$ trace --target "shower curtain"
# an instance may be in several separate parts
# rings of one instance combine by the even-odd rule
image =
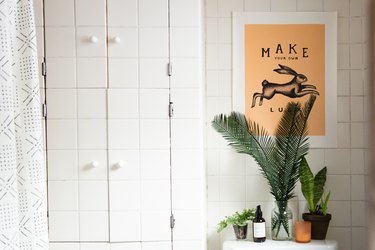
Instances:
[[[39,91],[37,47],[36,46],[36,31],[34,23],[32,0],[0,0],[0,7],[0,249],[5,250],[25,250],[48,249],[48,237],[46,199],[46,184],[43,147],[42,143],[43,135]]]

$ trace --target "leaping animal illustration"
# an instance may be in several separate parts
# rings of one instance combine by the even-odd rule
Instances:
[[[319,93],[314,85],[306,84],[302,84],[308,81],[306,76],[302,74],[298,74],[295,70],[286,66],[279,64],[279,68],[273,70],[280,74],[285,74],[294,76],[290,82],[282,84],[268,82],[267,80],[263,80],[262,84],[263,88],[262,89],[262,93],[254,93],[251,108],[255,107],[256,103],[256,99],[259,97],[260,98],[259,105],[260,107],[263,103],[263,98],[269,100],[273,98],[275,94],[281,94],[291,98],[298,98],[310,94],[319,95]]]

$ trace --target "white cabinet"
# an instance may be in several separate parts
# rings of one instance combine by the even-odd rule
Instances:
[[[168,27],[168,0],[49,0],[45,0],[46,20],[46,51],[47,73],[46,80],[48,113],[47,120],[47,142],[49,189],[49,217],[51,248],[67,247],[84,249],[91,246],[100,249],[171,249],[172,242],[170,217],[173,213],[176,219],[175,238],[177,246],[192,241],[195,246],[203,246],[203,166],[202,103],[201,99],[202,85],[201,81],[200,20],[200,1],[192,1],[187,10],[195,15],[194,22],[180,20],[177,13],[186,11],[179,7],[181,1],[172,0],[176,14],[172,15],[174,22],[173,27]],[[174,116],[169,118],[170,100],[174,107]],[[169,76],[168,65],[172,61],[173,71]]]

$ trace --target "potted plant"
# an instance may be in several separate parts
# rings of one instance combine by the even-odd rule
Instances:
[[[327,167],[322,168],[318,173],[314,176],[305,158],[303,156],[299,170],[301,188],[303,195],[307,201],[309,213],[305,213],[302,215],[304,220],[311,222],[311,239],[321,240],[325,239],[329,224],[332,217],[331,214],[327,213],[327,207],[330,195],[330,191],[324,198],[324,188],[326,180]]]
[[[247,119],[243,114],[236,112],[232,112],[229,116],[222,114],[216,116],[212,122],[214,129],[221,134],[238,153],[248,154],[253,157],[258,164],[263,175],[267,180],[271,193],[274,197],[275,201],[275,209],[271,216],[271,222],[272,238],[275,240],[288,240],[292,239],[292,229],[291,213],[288,209],[288,201],[295,196],[293,191],[299,176],[298,170],[302,157],[307,154],[309,147],[307,133],[307,121],[316,98],[316,95],[311,95],[309,99],[302,108],[298,102],[290,102],[285,109],[279,122],[274,136],[270,136],[260,125]]]
[[[245,209],[240,213],[237,211],[233,214],[229,216],[225,216],[225,218],[218,223],[218,227],[217,230],[218,234],[220,232],[229,225],[233,225],[233,226],[235,233],[237,239],[246,239],[247,233],[248,221],[252,221],[253,220],[255,215],[254,211],[256,210],[252,209]]]

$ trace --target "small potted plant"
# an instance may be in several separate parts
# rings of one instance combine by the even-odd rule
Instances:
[[[308,205],[309,213],[304,213],[302,216],[305,221],[311,221],[311,238],[318,240],[324,240],[328,229],[329,223],[332,217],[331,214],[327,213],[327,206],[330,195],[330,191],[324,198],[324,188],[326,180],[327,167],[322,168],[318,173],[314,176],[304,156],[300,165],[299,171],[301,187],[302,192],[306,200]]]
[[[252,209],[244,209],[240,214],[238,211],[233,214],[229,216],[225,216],[225,218],[218,223],[217,233],[218,232],[219,233],[229,225],[233,225],[233,226],[235,233],[237,239],[246,239],[248,222],[253,220],[255,215],[255,211],[252,207]]]

